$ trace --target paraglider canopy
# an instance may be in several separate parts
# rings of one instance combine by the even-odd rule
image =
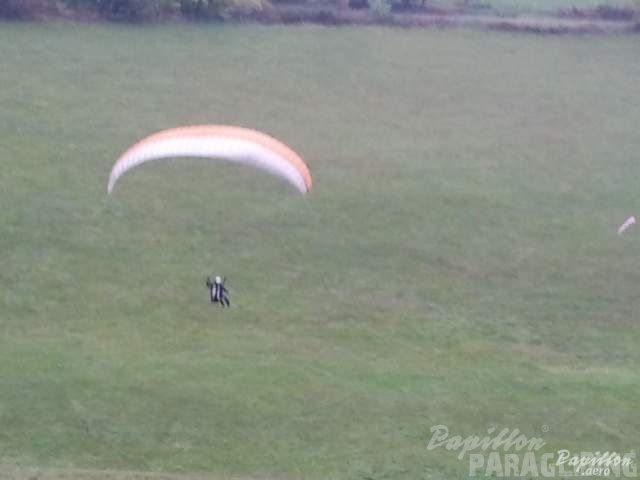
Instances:
[[[202,125],[163,130],[141,140],[127,150],[113,165],[108,182],[108,193],[111,194],[118,179],[129,170],[144,163],[160,159],[180,157],[198,157],[236,162],[254,167],[273,174],[289,183],[302,193],[309,191],[312,185],[312,179],[307,165],[295,151],[280,141],[262,132],[240,127],[221,125]]]

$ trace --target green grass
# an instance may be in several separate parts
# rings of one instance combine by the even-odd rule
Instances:
[[[427,451],[431,425],[446,424],[454,435],[483,435],[489,427],[510,427],[545,439],[548,451],[626,451],[639,447],[640,230],[616,237],[615,228],[640,205],[638,43],[635,37],[540,37],[478,32],[374,28],[166,26],[140,27],[0,24],[0,252],[0,464],[9,466],[197,472],[265,478],[408,479],[466,476],[467,464],[445,449]],[[293,146],[310,163],[316,188],[305,198],[270,176],[227,165],[188,159],[141,167],[122,178],[110,199],[105,186],[112,162],[127,146],[146,134],[169,126],[227,122],[265,130]],[[203,278],[214,273],[228,276],[233,309],[223,311],[209,304]]]

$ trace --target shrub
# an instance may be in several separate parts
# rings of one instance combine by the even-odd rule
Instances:
[[[96,0],[99,14],[103,17],[110,20],[118,21],[137,22],[147,20],[156,19],[169,11],[173,3],[166,0]]]
[[[219,2],[216,0],[180,0],[180,9],[183,14],[189,17],[201,19],[209,19],[216,18],[220,9]]]
[[[25,20],[37,18],[46,15],[51,14],[56,12],[56,4],[54,0],[0,0],[0,18]]]
[[[6,0],[6,2],[0,4],[0,17],[3,18],[15,19],[20,18],[25,18],[26,13],[27,13],[22,2],[18,0]]]
[[[270,7],[270,4],[268,0],[224,0],[221,14],[223,18],[227,18],[241,16],[246,16],[258,13]]]
[[[115,21],[136,22],[155,19],[178,10],[178,5],[176,0],[64,0],[65,4],[73,10],[77,11],[94,12],[104,19]]]
[[[630,8],[626,8],[618,7],[607,5],[600,5],[596,8],[596,12],[599,17],[606,20],[613,20],[622,21],[631,20],[634,15],[634,9]]]
[[[249,15],[260,12],[269,6],[268,0],[180,0],[180,9],[183,14],[192,18],[204,20],[210,20],[214,19],[223,20],[236,17]]]
[[[388,19],[392,16],[391,12],[392,4],[391,0],[369,0],[368,3],[371,10],[378,18],[383,19]]]
[[[369,5],[367,0],[349,0],[349,7],[353,9],[362,9],[369,8]]]

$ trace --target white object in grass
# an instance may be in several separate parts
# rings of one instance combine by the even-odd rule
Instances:
[[[631,216],[619,227],[618,231],[618,235],[620,235],[625,232],[628,228],[636,223],[636,219],[635,216]]]

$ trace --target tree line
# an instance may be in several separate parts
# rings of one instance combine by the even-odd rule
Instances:
[[[61,17],[95,19],[101,19],[113,21],[141,21],[177,17],[181,17],[206,20],[224,20],[234,16],[245,16],[263,10],[268,4],[268,0],[0,0],[0,18],[25,20],[36,18]]]
[[[12,19],[23,20],[49,18],[61,18],[136,22],[171,19],[224,20],[249,18],[266,21],[283,22],[309,21],[321,23],[363,23],[390,20],[392,12],[419,12],[429,6],[429,0],[0,0],[0,19]],[[577,16],[590,14],[602,19],[617,20],[628,20],[634,17],[640,31],[640,0],[633,0],[633,7],[613,7],[604,0],[602,4],[590,12],[575,8],[568,13]],[[490,0],[460,0],[457,5],[465,10],[491,5]],[[353,16],[354,11],[367,11],[367,16]]]

